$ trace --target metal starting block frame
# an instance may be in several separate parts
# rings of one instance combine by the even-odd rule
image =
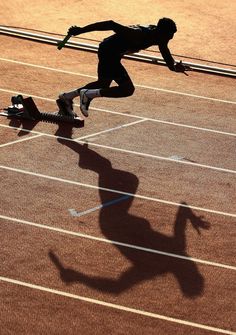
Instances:
[[[59,112],[54,114],[55,113],[43,113],[39,111],[32,97],[23,98],[22,94],[11,98],[12,105],[6,108],[4,108],[4,112],[0,113],[1,116],[5,116],[9,118],[13,118],[24,119],[34,121],[40,121],[52,123],[67,123],[73,125],[73,127],[79,128],[84,127],[84,120],[78,117],[74,117],[66,115],[67,113],[63,102],[59,99],[56,100],[57,105],[59,108]]]

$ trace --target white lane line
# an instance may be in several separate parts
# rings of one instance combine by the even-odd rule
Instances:
[[[62,70],[61,69],[44,66],[39,65],[30,63],[28,63],[20,61],[9,59],[4,58],[0,57],[0,61],[4,61],[6,62],[18,64],[30,67],[46,70],[50,71],[54,71],[55,72],[67,74],[80,76],[90,78],[95,79],[98,77],[94,76],[80,73],[75,73],[74,71]]]
[[[75,141],[80,141],[78,140],[86,139],[99,135],[107,133],[124,128],[140,123],[146,121],[146,119],[144,118],[141,120],[136,120],[136,121],[121,125],[108,129],[95,133],[83,136],[75,139]]]
[[[180,207],[190,208],[194,210],[197,210],[209,213],[231,217],[236,217],[236,213],[231,213],[215,210],[195,206],[191,205],[186,205],[184,204],[151,197],[138,194],[134,194],[113,189],[106,188],[84,183],[79,182],[71,180],[60,178],[33,172],[16,168],[14,168],[7,166],[0,165],[0,169],[2,169],[15,172],[47,179],[51,180],[79,186],[92,189],[110,192],[123,195],[127,195],[135,198],[152,201],[169,205]]]
[[[101,144],[97,144],[93,142],[86,142],[80,141],[80,138],[75,140],[79,143],[81,142],[82,144],[86,143],[92,146],[99,147],[106,149],[107,149],[120,152],[125,153],[131,154],[143,157],[166,161],[169,162],[173,162],[181,164],[190,165],[190,166],[204,168],[212,170],[217,171],[228,173],[236,174],[236,170],[212,166],[193,162],[185,160],[179,160],[172,158],[166,157],[150,154],[134,151],[125,149],[121,149],[116,147],[103,145]]]
[[[160,255],[179,259],[193,262],[205,265],[236,271],[236,266],[205,260],[200,259],[167,252],[164,252],[160,250],[156,249],[147,248],[136,245],[124,243],[118,241],[105,239],[106,238],[101,238],[94,236],[76,232],[46,225],[42,224],[35,223],[30,221],[23,220],[2,215],[0,215],[0,219],[10,221],[19,224],[27,225],[42,229],[73,236],[79,237],[96,241],[110,244],[141,251]]]
[[[93,142],[89,142],[80,140],[80,138],[76,139],[72,139],[60,136],[29,130],[23,128],[0,124],[0,127],[10,128],[42,135],[47,137],[60,139],[72,142],[77,142],[83,144],[88,144],[91,146],[107,149],[118,152],[131,154],[143,157],[151,158],[179,164],[183,164],[195,167],[204,168],[221,172],[236,174],[236,170],[235,170],[207,165],[189,161],[185,160],[177,160],[169,157],[165,157],[157,155],[149,154],[141,152],[134,151],[126,149],[118,148],[116,147],[99,144]]]
[[[212,129],[188,125],[180,123],[178,123],[167,121],[151,118],[139,116],[140,115],[121,113],[123,112],[119,112],[98,108],[92,107],[89,109],[102,112],[110,114],[119,115],[126,117],[128,117],[142,119],[143,121],[144,117],[146,121],[161,123],[173,126],[182,127],[196,130],[210,132],[223,135],[232,136],[236,137],[236,133],[226,132]],[[56,103],[55,102],[56,99],[47,98],[22,92],[5,89],[0,88],[0,91],[15,94],[20,94],[24,96],[31,96],[32,98],[36,98],[42,100]],[[73,104],[78,107],[80,106],[77,104]]]
[[[0,148],[5,147],[10,145],[15,144],[22,142],[31,140],[36,138],[39,137],[43,136],[43,134],[39,134],[34,136],[29,136],[29,137],[17,140],[3,144],[0,145]]]
[[[137,87],[143,88],[145,89],[149,89],[162,92],[187,96],[194,98],[210,100],[212,101],[225,103],[232,104],[236,104],[236,102],[234,101],[220,99],[208,97],[187,93],[177,91],[173,90],[164,89],[155,87],[137,84],[134,85]],[[4,58],[0,58],[0,61],[4,61],[22,65],[41,69],[57,72],[73,75],[85,77],[94,78],[93,79],[98,77],[90,75],[64,70],[39,65],[23,62]]]
[[[187,128],[196,130],[214,133],[222,135],[232,136],[236,137],[236,133],[227,132],[213,129],[195,126],[179,123],[168,121],[145,117],[146,120],[149,121],[164,124],[172,126]],[[144,117],[138,115],[132,114],[127,114],[120,112],[103,109],[94,107],[92,107],[89,109],[102,112],[110,114],[120,115],[130,117],[136,118],[143,119]],[[76,104],[74,105],[79,107],[79,105]]]
[[[124,306],[103,301],[70,293],[50,288],[21,281],[6,277],[0,276],[0,281],[17,285],[44,292],[49,293],[55,294],[61,296],[78,300],[110,308],[124,312],[127,312],[153,318],[175,323],[200,329],[208,330],[213,332],[217,332],[223,334],[231,335],[235,335],[236,333],[232,331],[218,328],[197,323],[175,318],[146,311]]]
[[[152,87],[151,86],[141,85],[137,85],[135,86],[147,89],[155,90],[167,93],[169,93],[186,96],[194,98],[202,99],[206,100],[210,100],[210,101],[226,103],[231,104],[236,104],[236,102],[234,101],[226,100],[215,98],[203,96],[188,93],[180,92],[178,91],[165,89]]]

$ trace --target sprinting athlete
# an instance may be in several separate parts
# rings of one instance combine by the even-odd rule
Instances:
[[[93,31],[102,31],[111,30],[116,33],[105,39],[100,43],[98,50],[98,80],[87,85],[70,92],[60,94],[58,98],[62,99],[69,115],[73,115],[73,98],[80,96],[80,108],[83,115],[87,117],[89,105],[92,99],[98,97],[108,97],[115,98],[126,97],[132,95],[135,89],[133,83],[121,62],[122,57],[126,54],[134,53],[147,48],[153,45],[157,45],[169,69],[174,71],[183,73],[190,68],[180,62],[176,63],[171,54],[168,48],[168,43],[173,37],[177,30],[175,22],[168,18],[163,18],[158,21],[157,25],[142,26],[142,25],[125,26],[111,20],[91,24],[84,27],[71,26],[67,33],[74,36]],[[110,87],[113,80],[117,83],[118,86]]]

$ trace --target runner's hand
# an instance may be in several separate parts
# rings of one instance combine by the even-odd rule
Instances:
[[[71,26],[68,31],[68,34],[73,36],[78,35],[81,33],[82,33],[82,28],[75,26]]]
[[[175,71],[177,72],[181,72],[188,76],[188,74],[184,71],[190,71],[191,69],[190,67],[183,64],[181,60],[180,62],[175,64]]]

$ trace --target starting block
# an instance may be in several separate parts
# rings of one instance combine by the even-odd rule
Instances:
[[[40,121],[52,123],[68,123],[72,125],[77,128],[84,127],[84,120],[78,117],[73,117],[67,114],[63,101],[59,99],[55,100],[59,109],[59,113],[43,113],[39,111],[32,97],[23,98],[22,94],[11,98],[12,105],[6,108],[4,108],[4,112],[0,113],[1,116],[5,116],[9,118],[27,119],[33,121]]]

